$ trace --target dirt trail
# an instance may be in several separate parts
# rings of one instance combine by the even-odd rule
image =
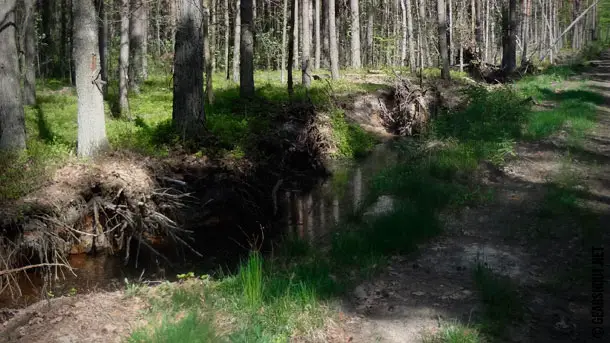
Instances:
[[[440,324],[455,321],[475,325],[482,321],[484,308],[474,282],[473,271],[478,259],[496,273],[510,278],[516,286],[516,293],[523,303],[523,320],[508,323],[506,334],[493,340],[511,342],[576,342],[603,341],[592,337],[591,310],[591,246],[610,247],[609,233],[610,221],[610,51],[594,64],[594,68],[580,77],[586,77],[589,89],[604,97],[605,103],[599,107],[598,124],[578,148],[567,148],[559,135],[548,140],[518,144],[516,159],[504,167],[498,179],[483,181],[495,191],[493,201],[474,208],[467,208],[458,215],[447,215],[445,233],[433,242],[421,247],[417,257],[395,259],[382,275],[355,288],[349,299],[345,301],[343,310],[354,315],[350,334],[356,342],[421,342],[424,334],[438,330]],[[549,182],[565,171],[567,159],[569,172],[577,177],[578,188],[584,190],[581,199],[587,212],[586,219],[594,222],[589,227],[601,230],[601,235],[587,240],[583,233],[581,214],[541,215]],[[610,334],[610,330],[606,330],[606,339]]]

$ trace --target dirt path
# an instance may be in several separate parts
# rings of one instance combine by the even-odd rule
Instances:
[[[458,321],[466,325],[476,326],[484,322],[485,308],[480,299],[481,294],[472,277],[478,260],[494,272],[511,280],[516,298],[522,303],[519,318],[505,323],[505,332],[492,340],[502,342],[572,342],[607,341],[592,336],[591,299],[592,247],[610,247],[609,233],[610,223],[610,52],[606,52],[583,77],[588,79],[588,89],[604,97],[606,102],[599,107],[598,124],[580,146],[568,148],[560,135],[544,141],[518,144],[516,159],[507,165],[497,179],[485,182],[495,195],[492,201],[474,208],[467,208],[458,215],[446,215],[446,232],[433,242],[421,248],[417,256],[395,260],[382,275],[355,288],[343,310],[356,315],[350,326],[354,342],[421,342],[426,333],[437,331],[442,323]],[[577,192],[579,207],[556,213],[547,211],[554,191],[550,184],[568,178]],[[610,330],[606,330],[606,339],[610,334]]]

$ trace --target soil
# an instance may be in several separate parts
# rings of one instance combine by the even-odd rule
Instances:
[[[546,189],[544,183],[560,170],[561,162],[569,154],[561,143],[561,136],[547,141],[519,144],[516,158],[497,175],[482,180],[495,194],[493,200],[481,206],[442,215],[447,226],[444,234],[430,243],[421,246],[416,256],[395,256],[386,270],[374,279],[358,285],[343,303],[341,310],[345,325],[340,336],[351,342],[420,342],[424,334],[438,330],[439,324],[446,321],[458,320],[464,323],[478,323],[483,311],[472,277],[473,266],[479,258],[496,272],[512,279],[518,287],[519,296],[526,304],[525,320],[511,324],[504,340],[516,342],[585,342],[591,339],[589,288],[587,282],[590,246],[583,246],[583,239],[578,233],[578,223],[559,218],[542,218],[539,211]],[[40,302],[21,310],[0,312],[0,342],[119,342],[142,323],[140,318],[145,302],[137,298],[125,298],[123,292],[96,292],[91,294],[60,298]],[[600,227],[610,220],[610,95],[610,74],[605,71],[610,68],[610,55],[606,55],[591,74],[590,84],[609,100],[599,111],[599,126],[587,138],[583,148],[576,157],[574,167],[588,176],[581,181],[591,189],[591,209],[598,213]],[[600,243],[610,246],[607,232]],[[543,228],[553,228],[553,232],[544,232]]]
[[[565,160],[571,158],[570,172],[578,174],[579,188],[590,190],[584,204],[593,214],[603,235],[592,242],[595,247],[610,247],[610,235],[607,229],[610,222],[610,76],[610,51],[587,75],[589,86],[605,98],[607,103],[599,107],[598,125],[586,138],[582,149],[567,149],[561,134],[544,141],[518,144],[516,157],[495,176],[481,181],[493,190],[494,199],[480,206],[444,215],[445,233],[432,242],[420,247],[417,256],[395,258],[381,275],[356,287],[343,303],[342,310],[351,316],[348,332],[355,342],[421,342],[423,337],[439,330],[441,324],[454,321],[472,325],[480,323],[484,310],[474,284],[473,270],[477,262],[485,264],[496,273],[510,278],[516,286],[516,292],[525,305],[524,319],[509,324],[503,337],[496,337],[493,341],[522,342],[588,342],[598,338],[592,336],[591,312],[591,243],[583,237],[579,221],[564,215],[549,217],[540,215],[547,183],[560,174]]]

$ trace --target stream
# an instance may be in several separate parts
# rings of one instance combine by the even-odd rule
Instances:
[[[284,234],[310,242],[322,241],[327,237],[343,222],[358,209],[367,194],[371,179],[377,174],[395,163],[397,155],[390,143],[379,144],[367,157],[356,161],[335,161],[329,166],[333,176],[319,181],[310,191],[304,192],[298,189],[280,190],[277,194],[278,207],[280,214],[276,227],[280,228]],[[144,256],[140,265],[125,264],[121,256],[114,256],[103,254],[96,256],[82,254],[69,256],[68,262],[74,269],[74,274],[67,271],[51,282],[45,282],[37,273],[20,274],[21,297],[6,290],[0,294],[0,309],[23,307],[35,302],[44,297],[53,297],[102,290],[110,291],[124,288],[127,280],[131,282],[142,280],[157,282],[164,280],[175,280],[177,274],[191,271],[204,272],[212,272],[237,261],[229,261],[226,257],[230,255],[239,255],[239,249],[243,253],[246,247],[236,247],[225,252],[225,256],[206,256],[203,262],[188,266],[184,264],[177,268],[167,268],[154,256]]]

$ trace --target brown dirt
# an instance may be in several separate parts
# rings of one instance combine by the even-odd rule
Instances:
[[[525,305],[524,321],[510,323],[505,336],[493,341],[524,342],[588,342],[592,340],[591,331],[590,275],[591,247],[582,234],[581,223],[568,215],[548,218],[540,215],[547,182],[566,171],[566,160],[570,160],[568,171],[577,177],[583,189],[589,190],[584,202],[597,220],[603,236],[592,243],[601,246],[610,246],[610,241],[607,229],[610,221],[610,73],[610,52],[587,76],[589,86],[607,99],[606,104],[599,107],[598,127],[587,136],[582,149],[568,149],[563,143],[561,134],[545,141],[518,144],[516,158],[505,167],[498,177],[481,181],[494,191],[494,199],[486,204],[456,213],[444,213],[445,233],[431,243],[421,246],[417,256],[396,257],[381,275],[356,287],[350,297],[343,302],[342,310],[351,316],[348,331],[354,342],[421,342],[424,334],[437,331],[442,323],[458,321],[464,324],[476,325],[482,317],[484,309],[473,280],[473,268],[479,260],[497,273],[508,277],[517,285],[516,292]]]
[[[13,318],[0,325],[0,343],[69,343],[86,342],[99,343],[122,342],[133,329],[144,324],[140,321],[141,313],[145,306],[145,302],[137,297],[131,298],[125,298],[123,291],[108,293],[95,293],[70,297],[64,297],[40,302],[15,313]]]

